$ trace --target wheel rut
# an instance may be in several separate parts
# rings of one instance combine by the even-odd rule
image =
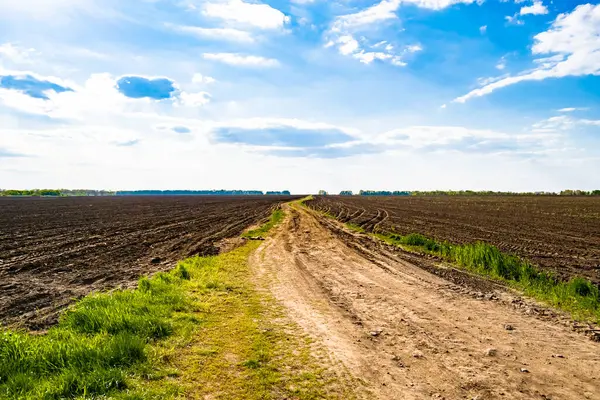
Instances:
[[[468,296],[456,290],[457,284],[417,266],[408,259],[396,257],[377,247],[354,243],[352,235],[342,236],[314,213],[295,205],[285,205],[286,218],[275,234],[264,243],[253,258],[257,271],[271,278],[270,289],[289,315],[326,353],[322,360],[324,366],[351,375],[365,383],[355,391],[358,398],[396,399],[587,399],[600,399],[600,345],[556,322],[526,315],[499,302],[486,301]]]

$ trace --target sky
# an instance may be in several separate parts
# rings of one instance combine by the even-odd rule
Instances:
[[[600,189],[600,3],[570,0],[15,0],[0,0],[0,188],[181,189],[231,189],[290,190],[294,193],[313,193],[319,190],[404,190],[453,189],[529,191],[572,189]]]

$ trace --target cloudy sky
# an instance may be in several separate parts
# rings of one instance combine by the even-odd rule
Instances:
[[[298,192],[380,189],[396,190],[431,189],[555,190],[567,188],[600,189],[600,5],[595,2],[568,0],[73,0],[0,0],[0,188],[50,187],[124,189],[287,189]]]

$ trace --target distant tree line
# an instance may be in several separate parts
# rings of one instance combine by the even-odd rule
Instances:
[[[232,196],[255,195],[265,195],[264,191],[256,190],[139,190],[135,191],[117,191],[116,196],[145,196],[176,195],[201,195]],[[287,190],[283,191],[270,191],[266,192],[266,195],[291,195],[290,191]]]
[[[267,190],[266,195],[291,195],[290,191],[286,190],[282,191],[268,191]]]
[[[219,195],[228,196],[251,195],[265,195],[265,192],[256,190],[163,190],[114,191],[98,190],[90,190],[78,189],[74,190],[66,189],[43,189],[21,190],[0,190],[0,196],[32,196],[36,197],[49,196],[61,197],[76,196],[128,196],[185,195]],[[266,191],[266,195],[292,195],[289,190],[282,191]]]
[[[600,190],[585,191],[581,190],[564,190],[558,193],[556,192],[546,192],[542,191],[534,192],[510,192],[488,191],[474,191],[470,190],[452,191],[443,191],[439,190],[433,191],[384,191],[360,190],[358,194],[360,196],[560,196],[600,196]],[[340,191],[340,196],[352,196],[353,192],[348,190]],[[322,192],[327,193],[322,190],[319,194]]]
[[[0,190],[0,196],[30,196],[37,197],[52,196],[56,197],[77,196],[108,196],[115,195],[115,191],[95,190],[90,190],[78,189],[74,190],[64,189],[33,189],[29,190]]]

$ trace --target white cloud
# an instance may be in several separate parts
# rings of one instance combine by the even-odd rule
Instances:
[[[245,25],[263,29],[281,29],[289,21],[289,17],[284,14],[280,11],[266,4],[247,3],[241,0],[226,0],[217,2],[208,2],[203,7],[202,13],[209,17],[218,18],[230,23]]]
[[[185,106],[194,107],[198,107],[206,105],[210,102],[210,94],[206,92],[190,93],[183,91],[179,95],[179,100],[181,105]]]
[[[215,82],[216,81],[213,77],[202,75],[204,74],[199,73],[195,73],[192,78],[192,83],[201,84],[210,84]]]
[[[340,36],[339,39],[338,43],[339,45],[338,49],[341,55],[348,55],[353,53],[359,48],[359,44],[358,43],[352,36],[348,35],[343,35],[345,36]]]
[[[327,41],[325,47],[335,47],[340,54],[352,57],[367,65],[376,60],[386,61],[397,66],[405,66],[404,56],[422,50],[421,46],[417,44],[402,47],[390,43],[386,40],[370,40],[371,32],[381,28],[380,24],[384,22],[398,19],[397,12],[399,7],[403,4],[412,4],[425,9],[439,10],[454,4],[462,3],[469,4],[476,2],[476,0],[383,0],[378,3],[354,13],[339,16],[335,18],[325,36]],[[359,32],[360,40],[356,39]],[[396,50],[398,46],[401,50]]]
[[[487,31],[487,25],[483,25],[485,26],[481,26],[479,29],[481,34],[485,34]]]
[[[506,20],[508,24],[521,25],[525,24],[524,23],[524,21],[518,19],[518,14],[513,15],[515,16],[505,16],[505,20]]]
[[[538,67],[515,76],[510,76],[474,90],[463,96],[456,98],[455,102],[463,103],[472,98],[483,96],[504,87],[526,81],[533,81],[570,76],[600,75],[600,13],[600,5],[587,4],[578,6],[570,13],[560,14],[553,23],[550,29],[535,36],[532,51],[533,55],[552,55],[537,60]]]
[[[253,42],[254,38],[250,32],[242,30],[230,28],[208,28],[192,26],[180,26],[167,24],[167,27],[175,31],[203,38],[205,38],[228,41],[245,42]]]
[[[238,66],[261,67],[276,67],[280,65],[279,61],[275,59],[267,58],[260,56],[248,55],[244,55],[237,53],[204,53],[203,57],[208,60],[216,61],[231,65]]]
[[[500,70],[504,70],[506,67],[506,58],[504,55],[499,61],[496,66],[497,69]]]
[[[541,0],[534,0],[533,4],[530,6],[526,6],[521,8],[519,13],[521,16],[530,14],[533,15],[543,15],[548,13],[548,10],[546,6],[544,6]]]
[[[600,126],[600,120],[578,119],[565,115],[561,115],[559,116],[554,116],[536,123],[532,126],[534,132],[552,132],[568,130],[572,129],[578,126]],[[564,112],[569,112],[577,109],[573,108],[567,108],[569,109],[558,110]],[[568,111],[562,111],[564,110],[570,110]]]
[[[384,0],[379,3],[360,11],[356,13],[344,15],[337,18],[332,28],[335,31],[339,31],[349,27],[355,27],[389,19],[393,19],[397,18],[395,13],[401,3],[401,0]]]
[[[28,64],[32,62],[32,55],[36,54],[37,52],[34,48],[25,48],[15,45],[11,43],[5,43],[0,45],[0,59],[4,59],[16,64]]]
[[[559,109],[556,111],[560,112],[567,113],[578,111],[584,111],[589,109],[585,107],[568,107],[566,108]]]

